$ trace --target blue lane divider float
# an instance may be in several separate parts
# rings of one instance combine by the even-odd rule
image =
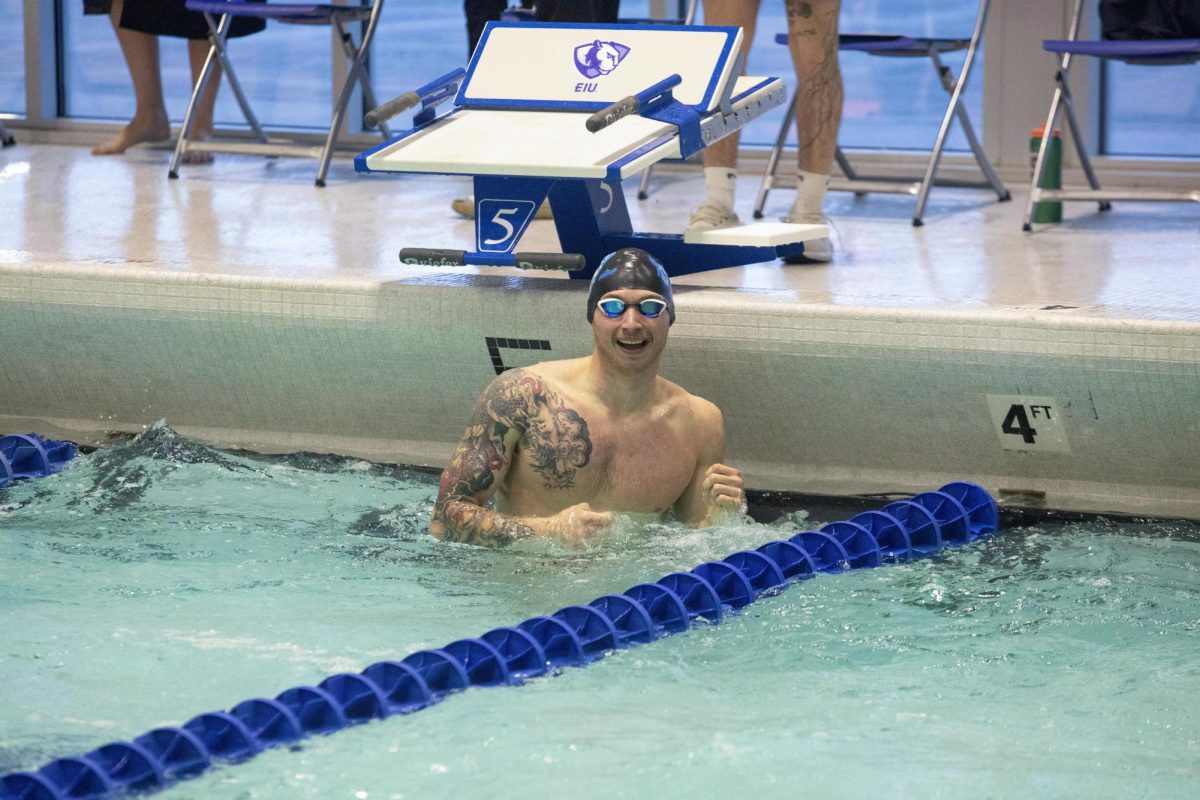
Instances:
[[[933,491],[809,531],[682,572],[672,573],[655,582],[637,584],[621,594],[604,595],[585,605],[569,605],[548,616],[538,616],[436,649],[414,652],[400,661],[380,661],[357,673],[335,674],[313,686],[292,687],[273,699],[252,698],[224,711],[201,713],[181,726],[156,728],[128,742],[112,742],[85,754],[53,760],[36,771],[16,772],[0,777],[0,800],[79,800],[124,792],[153,790],[195,775],[216,763],[244,761],[262,750],[367,721],[417,711],[469,687],[513,685],[563,667],[581,666],[615,650],[686,630],[698,618],[714,623],[765,594],[776,593],[789,583],[824,573],[910,561],[996,532],[999,522],[997,506],[987,492],[973,483],[955,482]]]
[[[34,433],[0,436],[0,489],[16,480],[43,477],[53,474],[59,471],[78,454],[77,448],[73,443],[65,441],[45,440]]]

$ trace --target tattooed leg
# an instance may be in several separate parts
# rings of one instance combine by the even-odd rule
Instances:
[[[799,168],[804,171],[827,175],[831,173],[843,106],[843,86],[838,59],[838,19],[841,0],[787,0],[789,46],[797,78],[796,116],[799,135]]]

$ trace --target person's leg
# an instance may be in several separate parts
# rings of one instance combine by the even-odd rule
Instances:
[[[838,61],[838,22],[841,0],[786,0],[788,15],[788,41],[796,76],[796,119],[799,138],[797,196],[785,220],[801,223],[823,222],[823,204],[836,149],[843,104],[843,84]],[[805,247],[808,260],[829,261],[833,253],[828,240],[818,240]]]
[[[737,175],[737,155],[740,136],[734,133],[711,144],[703,151],[706,200],[694,211],[688,229],[705,229],[733,224],[739,222],[733,206]],[[743,28],[743,54],[748,56],[754,36],[760,0],[703,0],[704,24],[718,26],[739,26]]]
[[[799,168],[811,172],[829,174],[833,163],[843,104],[843,86],[838,57],[838,26],[841,0],[786,0],[789,20],[789,47],[796,73],[798,102],[795,110],[799,134]]]
[[[170,135],[170,128],[165,107],[159,65],[159,50],[157,36],[121,28],[120,19],[124,4],[122,0],[114,0],[110,13],[110,18],[128,68],[135,94],[135,113],[128,125],[112,139],[94,148],[92,154],[97,155],[120,154],[133,145],[145,142],[166,140]]]

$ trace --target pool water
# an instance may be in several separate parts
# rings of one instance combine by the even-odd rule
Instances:
[[[164,798],[423,798],[432,796],[618,798],[751,796],[773,793],[823,798],[1198,797],[1200,789],[1200,526],[1187,523],[1134,524],[1099,521],[1018,528],[917,563],[817,577],[753,604],[739,615],[516,687],[468,690],[422,712],[361,725],[209,771],[161,793]],[[206,448],[159,424],[135,439],[82,457],[62,474],[0,490],[0,773],[29,768],[260,696],[487,631],[776,539],[806,526],[802,510],[769,525],[749,522],[702,531],[621,521],[605,543],[580,553],[533,541],[498,551],[439,542],[424,531],[437,486],[433,475],[326,456],[254,457]]]

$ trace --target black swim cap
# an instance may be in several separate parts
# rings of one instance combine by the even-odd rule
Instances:
[[[639,248],[624,248],[613,252],[604,258],[593,276],[588,294],[587,319],[590,324],[593,320],[597,302],[608,293],[624,289],[638,289],[658,293],[666,303],[670,323],[675,322],[675,309],[670,279],[661,263],[649,253]]]

